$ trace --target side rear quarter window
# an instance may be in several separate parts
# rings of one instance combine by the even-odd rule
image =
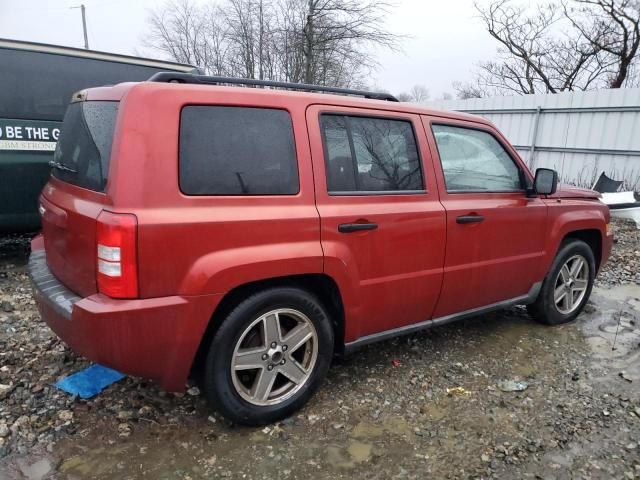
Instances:
[[[399,192],[424,191],[424,185],[417,146],[412,125],[409,121],[392,119],[332,114],[323,114],[320,118],[320,122],[324,144],[328,191],[333,194],[363,192]]]
[[[443,171],[447,191],[451,193],[478,192],[510,192],[522,190],[522,184],[520,170],[511,157],[494,136],[487,132],[468,128],[446,125],[433,125],[432,129],[435,137]]]
[[[181,111],[179,157],[179,181],[181,192],[190,195],[293,195],[299,191],[298,170],[292,122],[288,111],[276,109],[217,106],[186,106]]]

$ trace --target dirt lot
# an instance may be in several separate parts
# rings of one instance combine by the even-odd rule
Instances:
[[[587,310],[575,324],[552,328],[534,324],[520,307],[368,347],[332,368],[325,384],[303,412],[276,425],[258,429],[233,427],[209,409],[196,388],[183,395],[165,394],[143,380],[128,377],[89,401],[72,398],[51,385],[59,378],[82,369],[87,363],[70,352],[42,323],[31,298],[25,266],[27,242],[16,237],[0,240],[0,478],[107,479],[199,479],[203,478],[298,479],[369,478],[373,479],[464,478],[640,478],[640,234],[623,224],[616,224],[618,241],[612,261],[602,274]],[[510,391],[517,380],[524,391]]]

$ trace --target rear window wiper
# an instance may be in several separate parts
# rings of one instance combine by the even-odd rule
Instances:
[[[77,173],[77,170],[71,168],[59,162],[54,161],[50,161],[49,164],[51,167],[56,168],[60,170],[66,171],[74,173]]]

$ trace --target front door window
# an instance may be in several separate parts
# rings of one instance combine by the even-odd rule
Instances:
[[[519,169],[510,156],[498,141],[490,134],[481,130],[445,125],[433,125],[433,132],[435,137],[444,175],[447,192],[452,193],[479,192],[510,192],[523,190]]]

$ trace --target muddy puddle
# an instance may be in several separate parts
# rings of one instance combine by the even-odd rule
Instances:
[[[326,383],[303,411],[281,423],[262,428],[235,428],[209,411],[203,399],[195,396],[190,414],[177,413],[165,424],[134,418],[123,423],[116,410],[110,414],[90,408],[77,411],[74,432],[54,445],[51,452],[34,451],[20,460],[24,466],[45,459],[55,479],[192,479],[217,478],[261,479],[410,478],[518,478],[541,473],[543,478],[584,478],[618,478],[623,478],[640,463],[640,416],[640,391],[640,286],[622,287],[609,290],[595,289],[590,306],[577,323],[551,328],[533,323],[520,307],[365,348],[331,370]],[[506,392],[498,386],[505,381],[524,382],[525,390]],[[18,463],[14,459],[4,467],[9,479],[19,475]],[[131,398],[113,399],[126,404]],[[124,391],[123,396],[140,394]]]
[[[633,391],[640,391],[640,287],[629,285],[610,289],[595,289],[591,300],[597,305],[597,309],[589,314],[579,324],[592,351],[591,359],[594,369],[593,374],[600,380],[620,388],[624,387]],[[619,382],[615,375],[625,381]]]

